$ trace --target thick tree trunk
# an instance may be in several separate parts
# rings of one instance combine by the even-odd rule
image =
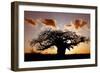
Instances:
[[[66,48],[64,47],[58,47],[57,51],[57,55],[62,56],[66,55],[65,54]]]

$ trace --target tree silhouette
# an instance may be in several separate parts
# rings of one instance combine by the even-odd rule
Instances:
[[[87,39],[85,39],[87,38],[76,34],[75,32],[69,31],[68,30],[64,32],[65,31],[57,30],[46,30],[44,31],[43,31],[39,34],[37,39],[33,39],[30,43],[30,44],[33,48],[34,45],[38,50],[44,50],[54,45],[57,47],[57,55],[61,55],[61,56],[65,55],[65,51],[66,49],[71,50],[69,49],[74,47],[72,46],[77,46],[80,42],[84,42],[89,40]]]

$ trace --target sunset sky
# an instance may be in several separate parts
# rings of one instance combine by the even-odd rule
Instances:
[[[42,31],[46,29],[50,29],[57,30],[59,29],[64,31],[67,30],[73,31],[77,33],[79,35],[85,36],[85,37],[89,38],[90,36],[90,15],[88,14],[67,13],[50,12],[44,12],[28,11],[24,11],[24,36],[25,34],[24,41],[24,47],[25,53],[29,53],[33,51],[36,52],[38,52],[44,54],[56,54],[57,52],[57,48],[56,46],[52,46],[49,48],[43,51],[38,51],[35,49],[34,48],[36,47],[31,48],[29,44],[30,42],[33,38],[37,38],[38,34]],[[81,54],[90,53],[90,43],[88,42],[84,42],[86,43],[81,43],[77,46],[76,46],[72,49],[69,51],[70,50],[66,50],[66,54]]]

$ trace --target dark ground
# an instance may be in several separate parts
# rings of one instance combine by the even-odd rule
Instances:
[[[72,54],[68,55],[70,54],[62,56],[55,54],[39,54],[29,53],[25,53],[24,56],[24,61],[39,61],[52,60],[61,60],[74,59],[85,59],[90,58],[90,54]]]

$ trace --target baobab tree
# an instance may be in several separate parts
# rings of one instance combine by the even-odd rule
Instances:
[[[44,50],[49,48],[50,47],[55,45],[57,48],[57,55],[64,56],[65,55],[65,51],[66,49],[70,50],[70,48],[74,48],[72,47],[77,46],[80,42],[84,42],[89,40],[87,38],[76,34],[75,32],[69,31],[68,30],[64,32],[65,31],[57,30],[44,30],[46,31],[42,31],[38,36],[37,39],[33,39],[30,43],[30,44],[33,48],[34,45],[37,49],[38,50]]]

